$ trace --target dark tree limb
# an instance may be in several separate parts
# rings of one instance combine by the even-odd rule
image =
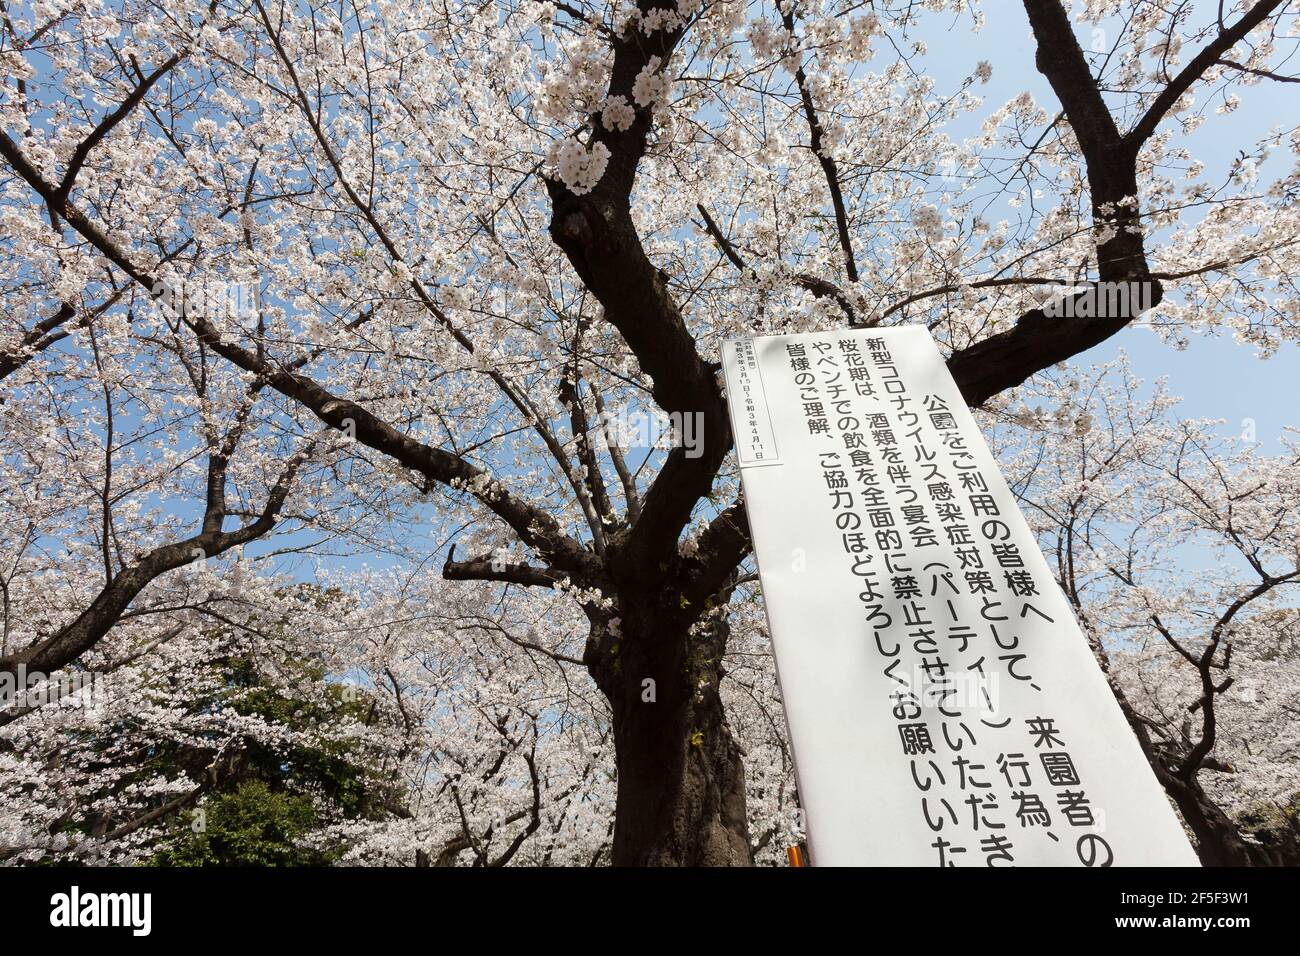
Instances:
[[[591,390],[609,455],[624,492],[628,522],[634,523],[640,518],[640,500],[636,485],[635,477],[627,466],[622,450],[617,444],[616,436],[610,436],[606,407],[599,390],[592,385]]]
[[[1245,73],[1284,83],[1300,83],[1300,77],[1282,75],[1271,71],[1249,67],[1231,60],[1221,59],[1216,61],[1216,65],[1227,67]]]
[[[827,154],[824,144],[824,129],[812,99],[800,54],[796,54],[799,58],[795,71],[795,79],[809,131],[810,147],[822,170],[831,197],[836,226],[836,233],[844,259],[846,275],[851,282],[857,282],[859,277],[849,228],[848,215],[839,178],[838,167],[833,158]],[[783,23],[793,42],[795,29],[793,0],[787,0],[782,6]]]
[[[455,545],[451,545],[443,569],[443,579],[460,581],[479,580],[512,583],[524,586],[553,587],[559,577],[555,572],[523,563],[503,562],[489,556],[482,556],[459,561],[454,560]]]
[[[254,373],[271,388],[304,406],[326,425],[352,435],[359,442],[385,454],[431,481],[469,492],[515,531],[521,540],[558,567],[572,574],[586,576],[593,566],[593,556],[582,544],[565,534],[549,512],[514,495],[482,469],[449,452],[414,440],[357,403],[334,394],[308,377],[224,339],[218,330],[202,316],[185,316],[184,321],[204,345],[247,372]],[[152,296],[164,285],[134,261],[76,206],[68,202],[62,211],[67,223]],[[55,191],[8,136],[0,131],[0,153],[38,195],[50,199]]]
[[[1148,139],[1184,93],[1239,42],[1274,13],[1279,12],[1288,0],[1259,0],[1233,25],[1223,27],[1215,38],[1197,53],[1154,99],[1138,122],[1124,137],[1126,147],[1134,152]],[[1236,68],[1236,63],[1228,62],[1224,64]]]
[[[14,674],[20,666],[31,672],[52,673],[70,664],[97,644],[120,619],[133,599],[159,576],[199,559],[218,555],[268,534],[274,527],[297,472],[311,451],[310,446],[291,458],[270,490],[263,511],[256,519],[230,531],[216,530],[225,516],[224,493],[213,492],[212,484],[224,489],[224,467],[209,471],[209,504],[204,517],[202,531],[186,539],[155,548],[114,576],[75,620],[44,640],[0,659],[0,673]]]
[[[55,189],[50,205],[60,213],[75,184],[76,178],[94,148],[140,104],[149,90],[184,58],[186,52],[178,52],[169,58],[155,70],[139,82],[119,106],[103,118],[87,136],[75,147],[67,165],[63,178]]]
[[[833,282],[808,273],[800,273],[793,276],[794,282],[817,298],[831,298],[840,307],[851,325],[860,325],[855,308],[842,289]],[[706,229],[730,262],[740,271],[753,274],[753,270],[747,266],[733,244],[725,235],[703,204],[697,203],[696,207],[703,218]]]
[[[702,358],[662,272],[649,261],[631,216],[630,198],[639,163],[646,150],[653,122],[650,108],[638,106],[630,129],[607,130],[598,115],[591,117],[591,141],[608,147],[610,155],[604,174],[589,194],[575,195],[559,181],[546,180],[552,204],[551,235],[585,285],[604,307],[605,320],[615,327],[651,380],[651,396],[669,414],[700,415],[703,444],[699,457],[688,457],[682,448],[673,449],[642,503],[641,514],[610,561],[623,576],[642,575],[668,559],[697,502],[708,493],[717,470],[730,445],[730,428],[713,366]],[[614,54],[608,93],[636,104],[632,89],[637,76],[657,56],[665,69],[685,30],[685,25],[644,34],[635,25],[611,42]],[[640,0],[641,11],[676,6],[662,0]]]

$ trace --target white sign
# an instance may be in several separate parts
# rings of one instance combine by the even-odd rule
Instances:
[[[1197,865],[1197,860],[933,341],[921,326],[752,338],[725,343],[723,362],[746,503],[796,765],[810,853],[814,865]]]

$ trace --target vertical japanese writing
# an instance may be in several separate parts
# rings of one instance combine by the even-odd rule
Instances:
[[[1038,596],[1052,583],[1038,580],[1026,564],[1014,525],[1008,521],[951,407],[941,394],[912,388],[884,338],[846,335],[784,340],[786,364],[821,484],[820,518],[833,526],[842,565],[854,581],[864,640],[869,642],[887,693],[879,703],[897,734],[897,753],[914,787],[916,816],[923,822],[935,865],[1014,865],[1027,848],[1034,858],[1105,867],[1116,860],[1067,743],[1066,732],[1035,674],[1036,660],[1020,637],[1026,621],[1057,624]]]
[[[749,340],[740,340],[726,345],[733,350],[732,361],[725,364],[729,399],[735,414],[733,420],[734,436],[738,457],[742,465],[767,464],[779,464],[779,457],[760,369],[753,342]]]

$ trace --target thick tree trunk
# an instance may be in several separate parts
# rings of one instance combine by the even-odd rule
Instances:
[[[1198,858],[1204,866],[1281,865],[1282,860],[1265,848],[1249,842],[1243,837],[1242,830],[1205,792],[1194,774],[1187,778],[1178,772],[1178,760],[1159,747],[1150,734],[1147,724],[1133,705],[1112,672],[1109,655],[1076,595],[1073,602],[1095,656],[1122,711],[1157,778],[1169,798],[1178,808],[1188,827],[1196,837]]]
[[[1285,865],[1283,860],[1265,847],[1245,840],[1241,829],[1205,792],[1194,776],[1188,780],[1157,764],[1157,775],[1168,794],[1178,807],[1185,821],[1196,837],[1198,856],[1204,866],[1264,866]]]
[[[718,686],[722,675],[721,654],[725,644],[725,624],[714,621],[691,630],[678,625],[667,615],[650,612],[633,615],[625,613],[612,633],[598,626],[587,656],[595,677],[611,703],[617,756],[618,784],[612,862],[621,866],[752,866],[746,811],[744,770],[740,749],[727,728]]]

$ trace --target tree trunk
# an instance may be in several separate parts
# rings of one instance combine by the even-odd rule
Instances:
[[[1196,837],[1198,858],[1204,866],[1282,865],[1266,848],[1245,841],[1239,826],[1205,793],[1194,772],[1188,779],[1178,773],[1177,757],[1164,750],[1153,740],[1146,723],[1134,706],[1111,670],[1110,657],[1076,595],[1073,603],[1095,656],[1120,707],[1153,771],[1168,797],[1177,807],[1188,827]]]
[[[1178,807],[1184,819],[1196,837],[1198,856],[1204,866],[1270,866],[1283,865],[1283,861],[1277,858],[1265,847],[1247,841],[1243,836],[1241,828],[1206,794],[1195,776],[1188,780],[1175,774],[1157,762],[1157,774],[1167,793]]]
[[[617,758],[617,799],[611,862],[618,866],[752,866],[746,811],[744,769],[740,751],[727,726],[718,688],[722,675],[721,656],[726,637],[726,624],[713,620],[690,629],[666,614],[651,611],[635,614],[625,613],[613,630],[596,625],[587,658],[597,682],[611,703]]]

